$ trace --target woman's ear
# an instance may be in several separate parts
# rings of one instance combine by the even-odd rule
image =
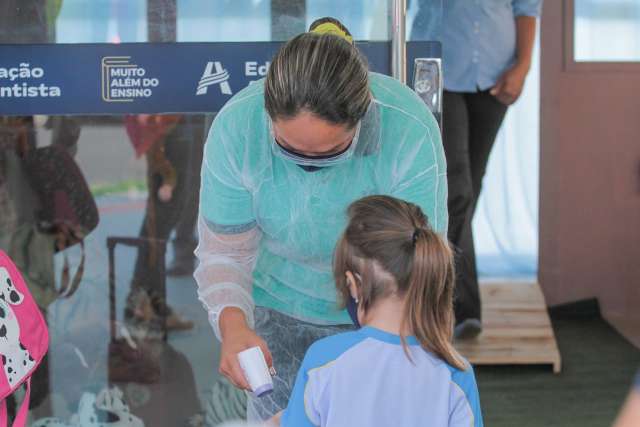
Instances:
[[[359,301],[359,292],[358,286],[359,288],[359,283],[354,275],[351,271],[347,271],[345,274],[347,283],[351,297],[357,302]]]

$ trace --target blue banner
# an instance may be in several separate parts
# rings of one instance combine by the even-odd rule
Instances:
[[[249,84],[264,77],[273,56],[282,44],[281,42],[223,42],[217,43],[158,43],[98,44],[0,45],[0,115],[25,115],[110,114],[216,112],[236,93]],[[372,71],[389,74],[390,66],[390,42],[362,42],[357,44],[368,60]],[[409,82],[412,78],[414,57],[442,57],[439,42],[408,42],[407,47]]]

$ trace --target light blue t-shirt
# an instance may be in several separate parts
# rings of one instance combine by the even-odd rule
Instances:
[[[298,374],[295,386],[287,408],[282,415],[281,427],[319,426],[324,427],[383,426],[405,427],[420,426],[483,427],[478,391],[472,367],[462,371],[452,367],[442,360],[422,349],[414,336],[406,339],[412,360],[407,357],[399,336],[369,327],[365,327],[357,331],[335,335],[317,342],[309,348]]]

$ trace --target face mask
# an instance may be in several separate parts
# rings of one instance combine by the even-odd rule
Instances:
[[[347,301],[346,306],[347,311],[352,321],[356,328],[360,328],[361,326],[359,322],[357,312],[358,314],[358,302],[350,295]],[[360,282],[363,281],[361,277],[358,273],[354,273],[355,278]]]
[[[358,122],[354,136],[349,146],[340,152],[328,155],[316,156],[308,156],[291,150],[284,147],[278,143],[274,135],[272,126],[270,121],[272,148],[273,154],[283,159],[294,163],[301,167],[306,171],[312,172],[324,167],[335,166],[348,160],[352,157],[358,142],[360,131],[360,122]]]
[[[315,172],[320,170],[323,169],[322,167],[312,166],[296,165],[305,171],[306,172]]]
[[[330,165],[321,166],[317,165],[309,165],[301,162],[316,161],[322,161],[320,160],[329,161],[339,156],[340,156],[350,148],[351,144],[346,148],[340,152],[325,156],[307,156],[303,154],[290,150],[285,147],[280,145],[277,140],[274,139],[275,143],[278,145],[279,149],[284,151],[291,160],[295,157],[297,160],[294,161],[299,167],[308,172],[314,172],[319,170],[325,167],[329,167]]]

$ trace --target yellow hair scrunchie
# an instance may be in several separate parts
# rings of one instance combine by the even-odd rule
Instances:
[[[311,31],[312,33],[323,34],[330,34],[338,36],[346,40],[351,44],[353,44],[353,38],[339,27],[339,26],[331,22],[326,22],[319,25]]]

